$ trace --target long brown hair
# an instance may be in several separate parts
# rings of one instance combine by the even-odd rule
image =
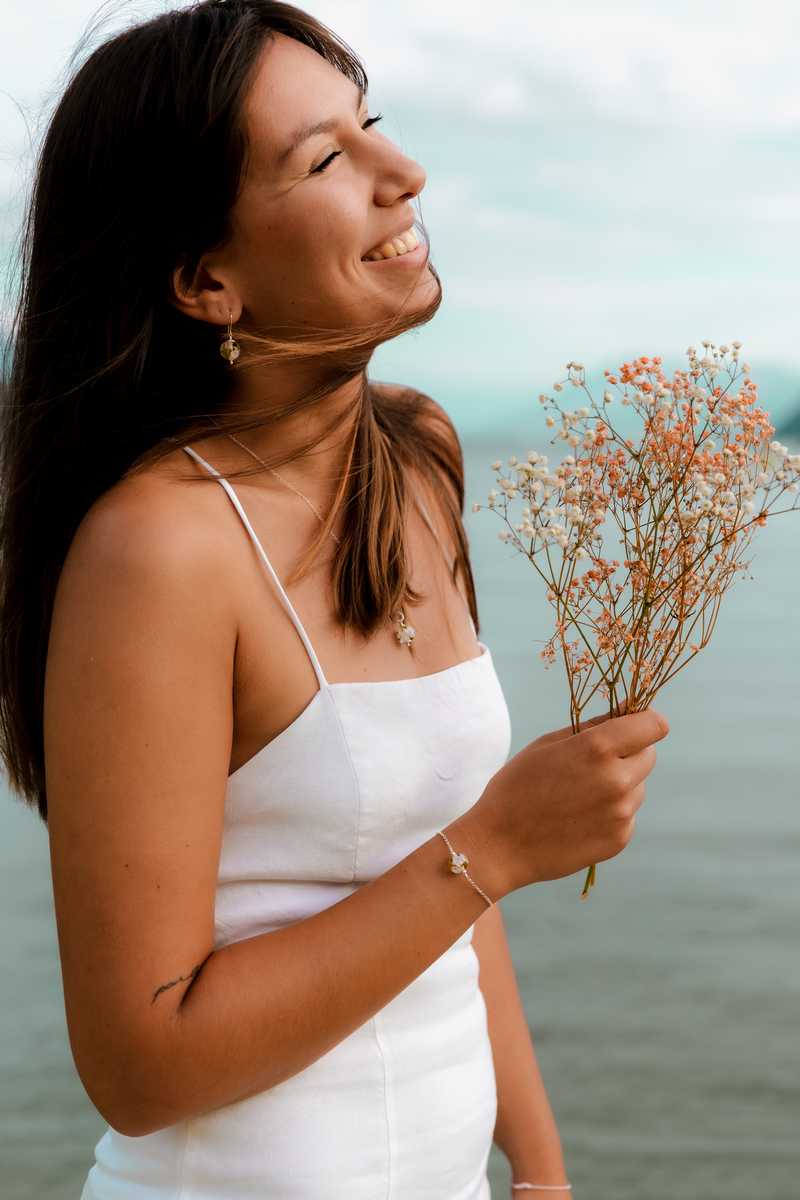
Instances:
[[[230,237],[230,213],[246,171],[248,148],[241,110],[260,51],[276,31],[308,45],[366,91],[368,78],[357,55],[328,28],[296,6],[264,0],[208,0],[130,27],[95,48],[69,81],[47,127],[38,156],[19,248],[21,286],[7,349],[0,454],[0,749],[11,787],[47,821],[43,740],[44,677],[57,581],[75,531],[93,503],[121,478],[204,436],[276,424],[300,409],[316,407],[347,380],[362,379],[355,410],[343,410],[319,435],[292,453],[264,460],[276,468],[309,452],[346,418],[354,416],[347,461],[331,513],[301,561],[295,579],[311,567],[342,507],[346,509],[345,531],[332,568],[337,619],[368,636],[407,600],[421,599],[408,585],[404,539],[407,468],[417,469],[436,488],[457,553],[452,581],[462,574],[476,626],[478,615],[463,523],[464,483],[461,447],[443,410],[420,392],[378,388],[368,380],[367,366],[377,344],[431,320],[442,300],[441,282],[429,259],[427,267],[439,286],[431,305],[369,326],[337,332],[235,329],[245,363],[320,359],[326,382],[297,401],[244,417],[223,409],[231,369],[219,355],[220,329],[182,314],[172,300],[172,274],[180,266],[191,279],[201,256]],[[257,463],[228,476],[233,479],[263,470]],[[211,483],[187,465],[186,480]]]

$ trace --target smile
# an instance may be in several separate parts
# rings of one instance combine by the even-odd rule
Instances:
[[[429,249],[426,243],[420,241],[414,248],[395,255],[391,257],[381,257],[371,258],[367,257],[361,260],[364,264],[374,268],[387,266],[391,264],[397,264],[404,265],[410,268],[420,265],[426,261]]]
[[[362,261],[369,262],[389,260],[410,255],[419,247],[420,242],[412,227],[407,231],[375,247],[362,257]]]

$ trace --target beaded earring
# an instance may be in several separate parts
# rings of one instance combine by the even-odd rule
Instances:
[[[232,337],[232,313],[229,309],[229,319],[227,336],[220,346],[220,353],[226,360],[232,367],[240,355],[240,348],[239,343]]]

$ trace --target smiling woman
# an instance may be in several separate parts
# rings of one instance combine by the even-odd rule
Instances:
[[[348,1200],[488,1200],[487,1164],[496,1118],[495,1075],[471,929],[506,884],[486,853],[482,886],[447,873],[449,836],[463,866],[491,837],[462,820],[509,754],[509,716],[488,647],[481,643],[466,539],[462,448],[444,410],[414,388],[369,381],[367,369],[376,346],[433,318],[443,294],[414,205],[426,171],[379,131],[365,108],[368,78],[358,58],[334,33],[299,8],[264,0],[196,3],[129,28],[93,50],[71,79],[45,134],[23,238],[22,280],[2,448],[0,714],[8,780],[48,825],[67,1022],[75,1064],[88,1094],[108,1123],[85,1182],[83,1200],[253,1200],[346,1196]]]

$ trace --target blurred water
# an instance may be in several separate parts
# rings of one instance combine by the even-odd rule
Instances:
[[[620,856],[597,867],[597,885],[586,902],[578,900],[585,872],[512,895],[502,902],[534,1042],[560,1130],[575,1200],[783,1200],[800,1197],[800,1098],[798,917],[800,858],[798,681],[800,677],[800,514],[786,514],[759,531],[751,553],[754,581],[737,579],[722,606],[712,644],[659,695],[655,705],[671,722],[630,844]],[[46,831],[18,802],[0,805],[0,1003],[0,1176],[5,1200],[76,1200],[104,1124],[86,1097],[72,1063],[64,1018]],[[467,444],[467,523],[479,597],[482,639],[490,643],[513,717],[513,753],[539,733],[569,723],[566,684],[558,663],[546,672],[536,654],[552,628],[543,586],[527,562],[497,540],[499,517],[470,511],[494,483],[488,460],[533,448],[500,440],[488,445]],[[490,1170],[494,1200],[508,1197],[508,1170],[502,1155],[493,1149]]]

